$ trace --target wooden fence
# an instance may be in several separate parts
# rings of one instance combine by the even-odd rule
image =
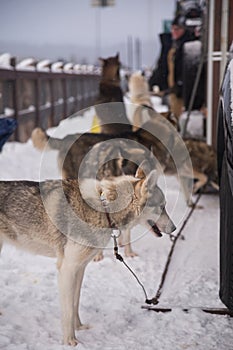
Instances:
[[[12,66],[8,68],[0,68],[0,116],[13,116],[18,122],[18,126],[11,140],[25,142],[30,138],[32,130],[37,126],[47,129],[48,127],[55,126],[63,119],[77,112],[94,104],[97,96],[100,76],[94,69],[84,72],[77,72],[71,68],[68,72],[61,68],[59,72],[53,72],[50,65],[46,71],[38,70],[36,67],[32,70],[22,69],[17,69],[14,60],[11,61]]]

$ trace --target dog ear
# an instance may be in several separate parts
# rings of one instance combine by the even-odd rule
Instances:
[[[106,59],[99,57],[98,59],[101,64],[103,65],[105,63]]]
[[[117,52],[115,58],[119,60],[119,52]]]
[[[151,170],[150,162],[147,160],[143,160],[141,164],[139,166],[136,172],[135,177],[140,179],[144,179],[146,177],[146,173],[147,175]]]

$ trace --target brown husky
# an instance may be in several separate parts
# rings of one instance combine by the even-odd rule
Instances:
[[[69,135],[61,139],[49,137],[42,129],[38,128],[34,129],[32,136],[32,140],[35,147],[43,151],[47,144],[47,149],[57,149],[59,152],[58,158],[59,166],[62,171],[63,178],[77,178],[80,165],[83,159],[90,149],[97,143],[117,138],[133,140],[146,147],[153,150],[154,155],[163,168],[165,173],[173,175],[179,172],[181,184],[186,201],[189,206],[193,206],[190,196],[190,183],[189,179],[198,181],[194,183],[193,190],[194,194],[209,182],[217,191],[218,189],[216,153],[211,146],[208,146],[205,142],[198,140],[182,140],[175,128],[171,129],[171,123],[159,114],[156,118],[144,123],[143,127],[133,132],[124,132],[116,134],[94,134],[90,133]],[[176,163],[174,163],[171,152],[181,155]],[[132,173],[131,170],[126,172],[127,174]],[[187,152],[183,152],[185,147]],[[136,171],[134,166],[132,171]]]
[[[96,101],[95,109],[100,126],[100,131],[103,133],[107,133],[111,134],[118,133],[123,131],[130,131],[132,127],[127,117],[126,111],[123,98],[123,93],[120,84],[120,68],[121,64],[119,59],[119,55],[117,52],[116,56],[110,57],[106,59],[100,58],[102,66],[102,72],[101,79],[99,85],[99,94]]]
[[[141,160],[146,159],[146,154],[143,159],[145,153],[142,149],[134,147],[129,143],[127,145],[127,140],[142,144],[149,148],[152,144],[156,149],[159,155],[157,157],[160,162],[164,162],[167,157],[168,153],[162,142],[145,130],[141,130],[136,132],[130,132],[110,135],[108,134],[93,134],[91,133],[68,135],[64,139],[50,138],[42,129],[38,128],[32,132],[32,140],[35,147],[41,150],[51,149],[55,149],[59,150],[58,157],[58,164],[61,171],[63,179],[69,179],[90,177],[100,179],[112,176],[118,176],[122,174],[135,174],[136,169]],[[138,255],[132,250],[129,230],[124,230],[122,237],[121,243],[124,247],[125,256],[132,257]],[[166,125],[162,124],[160,128],[156,127],[160,136],[163,140],[164,144],[168,145],[170,141],[170,135],[166,129]],[[92,158],[87,161],[86,156],[91,149]],[[101,260],[103,257],[100,253],[94,260]],[[108,141],[108,147],[106,148],[103,141]],[[86,166],[80,169],[83,161]],[[123,159],[130,160],[125,162]]]
[[[157,234],[161,231],[169,234],[176,228],[166,212],[164,195],[157,185],[157,175],[155,170],[149,172],[145,178],[143,167],[136,172],[136,177],[130,176],[121,176],[108,180],[97,181],[92,179],[83,180],[79,185],[79,180],[54,180],[42,182],[20,181],[0,181],[0,238],[1,242],[5,241],[30,251],[34,253],[57,258],[58,282],[61,304],[63,335],[64,344],[75,346],[78,342],[75,336],[75,330],[89,327],[81,324],[78,311],[81,286],[85,268],[88,263],[101,248],[105,247],[110,239],[112,231],[109,225],[108,217],[102,206],[101,194],[104,194],[112,224],[120,229],[134,225],[139,221],[144,224]]]

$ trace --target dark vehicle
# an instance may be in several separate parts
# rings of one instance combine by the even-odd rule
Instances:
[[[231,78],[233,74],[233,59],[231,59],[226,69],[222,86],[218,112],[218,140],[217,144],[218,160],[218,166],[220,189],[220,289],[219,293],[221,301],[231,310],[233,310],[233,119],[232,102],[233,92]]]

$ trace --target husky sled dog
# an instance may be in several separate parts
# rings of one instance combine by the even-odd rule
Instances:
[[[150,121],[144,124],[144,127],[139,129],[135,132],[130,131],[128,132],[119,132],[118,134],[90,133],[67,135],[62,139],[50,137],[40,128],[35,128],[33,131],[31,136],[34,147],[42,151],[51,149],[58,150],[58,163],[62,173],[62,178],[66,179],[69,178],[78,178],[80,165],[85,156],[95,144],[109,140],[121,139],[134,141],[139,144],[144,146],[149,149],[153,149],[154,154],[159,162],[165,166],[169,156],[169,151],[174,145],[174,137],[170,131],[170,125],[161,115],[156,123]],[[129,173],[134,175],[135,171],[134,167]],[[126,148],[124,152],[128,152]]]
[[[136,133],[132,132],[115,134],[96,134],[90,133],[69,135],[62,139],[53,138],[48,136],[41,128],[35,128],[32,134],[32,140],[35,147],[41,150],[54,149],[58,149],[58,166],[61,171],[63,179],[93,177],[100,179],[112,176],[118,176],[123,173],[130,174],[135,174],[137,161],[144,159],[143,154],[141,149],[136,149],[127,144],[127,139],[142,144],[149,148],[152,143],[158,152],[157,157],[161,163],[167,156],[167,150],[161,142],[145,130],[141,130],[142,135],[137,131]],[[130,241],[130,234],[129,230],[125,230],[122,236],[125,239],[121,242],[124,246],[125,255],[132,257],[136,255],[131,246]],[[170,136],[165,129],[165,125],[163,125],[159,131],[160,137],[164,137],[164,143],[168,144],[170,140]],[[84,168],[84,172],[80,173],[80,166],[91,149],[94,156],[90,159]],[[98,144],[105,141],[112,141],[107,149]],[[101,163],[102,165],[98,171],[91,173],[92,168],[97,169]],[[125,163],[122,169],[122,159],[131,159]],[[99,260],[103,257],[99,255],[95,260]],[[119,142],[113,142],[119,140]]]
[[[173,116],[171,112],[167,112],[159,113],[154,109],[149,89],[149,85],[145,77],[139,72],[135,72],[130,76],[128,84],[129,92],[130,102],[135,105],[134,110],[130,118],[132,125],[133,131],[135,131],[139,128],[146,122],[150,120],[156,120],[161,115],[167,119],[176,129],[178,125],[177,119]]]
[[[60,295],[63,333],[64,344],[75,346],[78,342],[75,336],[75,329],[89,328],[81,323],[78,311],[81,286],[85,268],[88,263],[96,254],[98,250],[106,246],[111,236],[107,215],[103,209],[100,195],[104,194],[112,224],[121,229],[133,225],[137,222],[141,222],[157,234],[161,232],[170,233],[176,228],[166,212],[164,195],[157,185],[157,176],[156,171],[150,171],[146,177],[143,166],[137,170],[136,177],[130,176],[122,176],[107,180],[98,181],[89,179],[85,180],[79,184],[78,180],[52,180],[39,183],[28,181],[0,181],[0,236],[1,242],[5,241],[30,251],[34,253],[57,258],[58,278],[58,283]]]
[[[126,111],[123,98],[123,93],[120,84],[120,68],[121,64],[119,59],[119,55],[117,52],[116,56],[110,57],[105,59],[100,57],[100,59],[102,66],[102,73],[99,85],[99,94],[96,101],[95,105],[95,109],[100,126],[101,133],[108,133],[112,134],[122,132],[122,128],[126,131],[130,131],[132,127],[127,117]]]
[[[206,185],[209,184],[217,191],[219,191],[218,179],[217,162],[217,156],[215,151],[212,146],[208,145],[204,141],[191,139],[185,139],[184,142],[190,155],[192,161],[193,171],[193,176],[196,181],[193,187],[193,192],[196,193]]]
[[[212,147],[208,146],[205,142],[198,140],[182,140],[176,131],[171,132],[171,124],[160,115],[156,117],[156,121],[151,120],[143,124],[143,127],[134,132],[124,132],[117,134],[94,134],[90,133],[69,135],[61,139],[50,137],[40,128],[33,129],[32,137],[32,141],[35,147],[41,150],[48,149],[55,149],[59,151],[58,156],[59,167],[62,171],[62,178],[77,178],[81,162],[90,149],[97,143],[116,138],[128,139],[135,141],[153,151],[155,156],[164,169],[165,174],[175,175],[179,170],[180,180],[186,201],[189,206],[193,206],[190,197],[190,184],[188,180],[197,180],[193,188],[194,195],[198,190],[209,182],[217,189],[217,174],[216,155]],[[181,154],[176,165],[171,157],[170,150],[177,154]],[[130,164],[130,170],[125,173],[135,173],[135,166],[132,171],[132,164]],[[188,152],[183,152],[185,144]],[[192,171],[190,171],[190,158],[191,160]]]
[[[144,75],[143,75],[139,72],[134,72],[129,78],[128,84],[130,100],[132,103],[140,105],[144,105],[153,108],[153,104],[152,104],[150,92],[149,87],[149,85]]]

